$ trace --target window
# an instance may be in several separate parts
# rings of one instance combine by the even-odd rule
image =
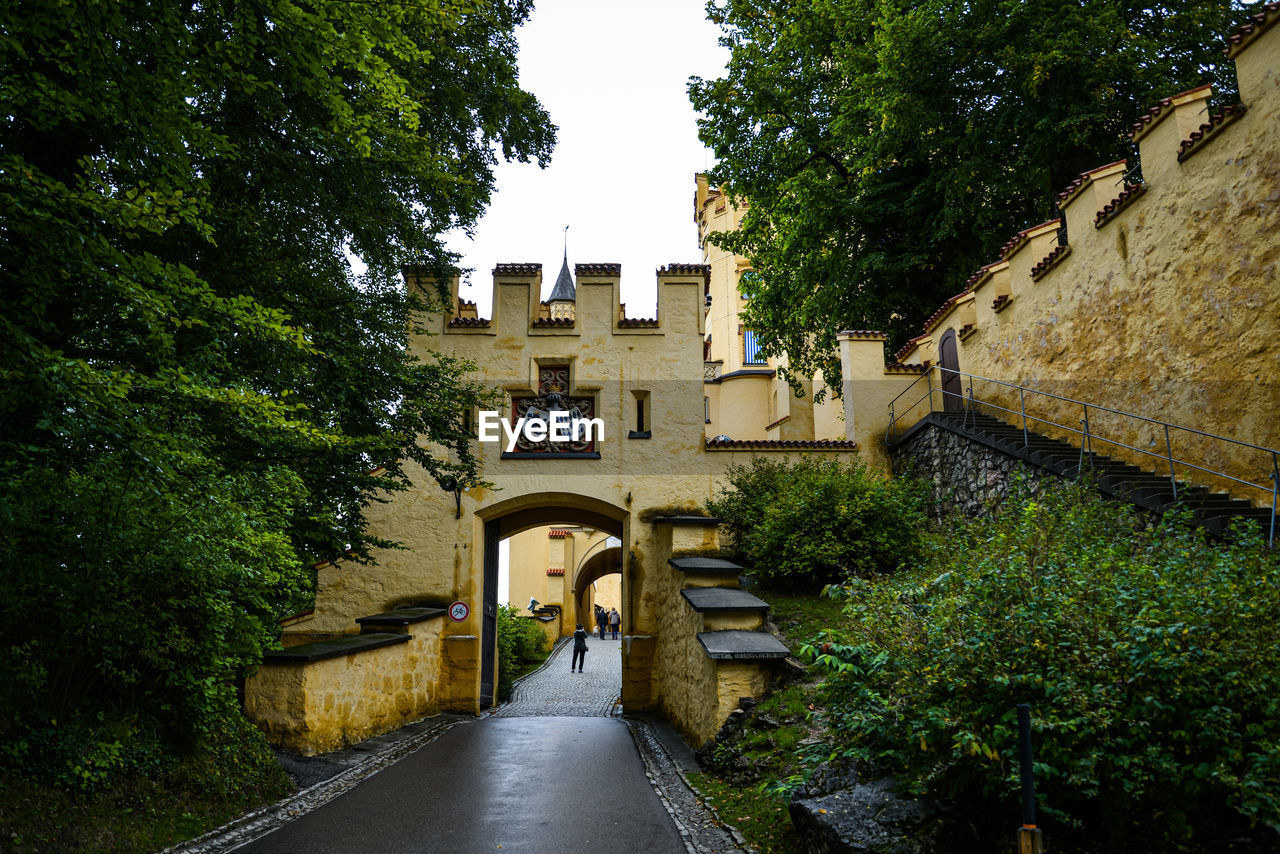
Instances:
[[[761,346],[756,333],[754,330],[746,329],[743,334],[744,353],[743,362],[746,365],[761,365],[766,364],[766,359],[760,354]]]
[[[628,439],[651,439],[650,401],[650,392],[637,390],[632,392],[634,399],[634,428],[628,432]]]

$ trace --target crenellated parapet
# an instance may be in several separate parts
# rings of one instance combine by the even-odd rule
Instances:
[[[1082,173],[1056,198],[1060,217],[1020,231],[1002,247],[998,259],[973,272],[962,292],[945,301],[895,357],[898,363],[948,365],[943,349],[950,346],[959,371],[1034,388],[1273,447],[1279,444],[1280,365],[1280,26],[1280,3],[1269,3],[1231,38],[1226,54],[1235,61],[1241,103],[1212,106],[1212,89],[1205,85],[1163,99],[1132,125],[1141,164],[1141,178],[1123,159]],[[1144,448],[1165,438],[1126,433],[1129,445]],[[1205,447],[1205,461],[1230,472],[1236,461],[1211,458],[1215,451]],[[1063,413],[1063,423],[1074,427],[1080,413]],[[871,369],[876,378],[888,376],[888,370]],[[851,349],[867,345],[849,338]]]
[[[431,334],[500,337],[512,335],[566,337],[594,336],[599,334],[628,335],[702,334],[705,313],[703,308],[710,268],[705,264],[672,263],[656,269],[657,305],[654,318],[629,318],[620,297],[621,265],[617,263],[581,263],[575,265],[576,297],[567,311],[540,299],[544,273],[540,263],[503,263],[493,267],[493,295],[491,317],[479,317],[475,303],[459,298],[460,277],[451,278],[448,298],[452,311],[431,314],[424,318],[424,326]],[[413,267],[403,270],[407,286],[423,293],[433,288],[433,282]]]

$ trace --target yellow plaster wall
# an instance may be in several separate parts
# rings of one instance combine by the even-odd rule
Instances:
[[[716,527],[663,525],[656,527],[656,546],[663,557],[662,565],[651,568],[653,603],[667,603],[659,617],[655,658],[659,665],[653,671],[654,693],[659,700],[659,707],[672,725],[691,745],[699,746],[712,736],[725,718],[717,718],[719,691],[716,662],[708,657],[695,636],[703,629],[702,618],[678,592],[684,587],[707,586],[736,586],[736,578],[726,578],[722,575],[698,577],[676,570],[665,561],[673,553],[687,554],[691,552],[718,553],[719,547]]]
[[[1280,29],[1271,25],[1235,58],[1246,111],[1181,163],[1177,158],[1180,143],[1206,120],[1207,89],[1179,95],[1138,133],[1146,191],[1101,228],[1094,227],[1096,212],[1119,194],[1124,163],[1089,172],[1065,205],[1070,253],[1037,281],[1031,269],[1053,249],[1056,224],[1031,230],[1016,250],[982,274],[974,287],[974,329],[958,344],[959,370],[1275,448],[1280,443],[1280,267]],[[1174,455],[1267,485],[1272,466],[1269,456],[1174,431]],[[1163,455],[1164,428],[1140,425],[1093,411],[1090,430]],[[905,362],[938,361],[937,343],[947,329],[961,330],[966,320],[954,311],[918,342]],[[1083,408],[1028,399],[1047,418],[1078,429]],[[1160,459],[1095,442],[1093,450],[1132,460],[1147,469],[1165,470]],[[1018,413],[1017,395],[979,381],[973,391]],[[1270,503],[1268,495],[1235,487],[1239,496]],[[998,314],[991,306],[999,294],[1012,295]],[[1064,434],[1042,424],[1031,424],[1042,432]]]
[[[266,663],[247,681],[245,713],[279,746],[307,755],[331,751],[395,729],[444,709],[447,704],[436,695],[442,671],[440,621],[415,624],[409,642],[309,663]]]

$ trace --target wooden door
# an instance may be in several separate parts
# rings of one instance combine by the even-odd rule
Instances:
[[[941,339],[939,347],[939,366],[941,370],[941,383],[943,398],[943,410],[949,412],[959,412],[964,410],[962,377],[958,374],[959,366],[955,331],[949,328]]]

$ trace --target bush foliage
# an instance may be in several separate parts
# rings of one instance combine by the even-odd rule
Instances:
[[[505,699],[510,695],[513,682],[524,665],[541,660],[547,649],[547,637],[538,621],[521,615],[521,609],[511,605],[502,605],[499,609],[497,621],[497,637],[499,665],[499,697]]]
[[[826,690],[843,755],[864,760],[909,782],[913,790],[959,799],[974,798],[1007,804],[1013,821],[1018,800],[1016,704],[1032,704],[1040,807],[1060,822],[1085,826],[1118,844],[1128,836],[1148,842],[1162,834],[1165,847],[1193,851],[1232,821],[1280,827],[1280,665],[1273,654],[1280,636],[1280,560],[1250,533],[1221,544],[1174,518],[1138,531],[1124,508],[1075,487],[1009,502],[999,516],[970,523],[935,550],[931,562],[918,570],[872,581],[853,579],[844,589],[854,642],[809,644],[802,651],[834,671]]]
[[[892,570],[907,565],[920,556],[925,526],[926,493],[919,483],[908,479],[889,480],[871,471],[859,460],[848,462],[810,457],[789,461],[756,457],[747,466],[733,467],[728,472],[729,486],[706,504],[711,513],[724,519],[737,554],[751,569],[753,575],[772,587],[816,588],[855,575]]]

